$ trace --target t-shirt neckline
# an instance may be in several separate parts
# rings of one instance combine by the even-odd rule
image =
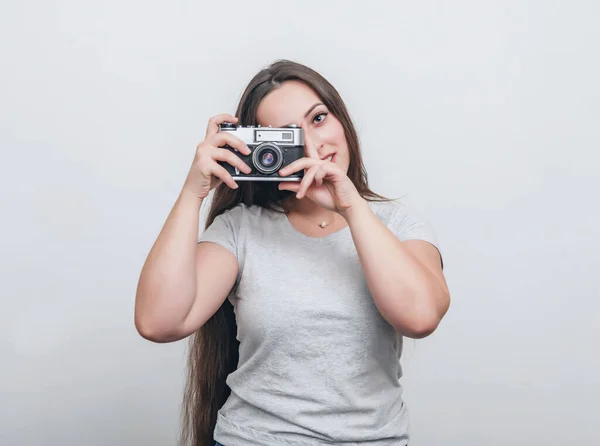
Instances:
[[[349,231],[349,226],[347,225],[339,230],[321,237],[315,237],[307,235],[297,230],[292,224],[289,220],[286,213],[281,212],[279,217],[283,219],[283,226],[286,233],[291,235],[298,239],[302,240],[306,242],[319,244],[326,243],[330,243],[335,241],[345,236]]]

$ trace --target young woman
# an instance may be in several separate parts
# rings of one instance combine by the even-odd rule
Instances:
[[[242,97],[235,116],[218,114],[209,121],[205,139],[198,145],[194,160],[180,194],[142,269],[136,297],[135,324],[141,336],[156,342],[171,342],[191,336],[188,382],[184,400],[183,444],[209,446],[359,444],[374,446],[409,444],[408,415],[402,397],[400,357],[403,337],[419,338],[432,334],[447,311],[450,301],[435,234],[428,222],[406,206],[375,194],[368,186],[357,135],[343,101],[332,85],[312,69],[289,61],[278,61],[260,72],[251,80]],[[220,123],[282,127],[292,124],[302,127],[305,140],[304,157],[279,171],[282,178],[304,170],[302,182],[236,182],[218,162],[222,161],[249,173],[249,167],[230,151],[221,148],[227,144],[245,155],[251,152],[244,142],[227,132],[219,132]],[[204,233],[198,241],[200,206],[211,190],[216,187]]]

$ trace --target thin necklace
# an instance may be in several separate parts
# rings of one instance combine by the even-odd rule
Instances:
[[[337,213],[333,218],[329,223],[324,220],[319,223],[315,222],[299,213],[296,212],[296,215],[324,229],[325,228],[329,225],[335,222],[338,216]],[[290,214],[292,213],[292,210],[289,210]]]

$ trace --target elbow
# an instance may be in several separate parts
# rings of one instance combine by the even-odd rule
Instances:
[[[135,327],[139,335],[146,340],[156,343],[166,343],[176,341],[183,338],[167,328],[156,322],[140,316],[136,314],[134,322]]]
[[[185,337],[182,333],[183,331],[184,321],[179,319],[167,309],[159,306],[151,301],[148,297],[138,290],[136,297],[134,309],[134,326],[139,335],[146,340],[156,343],[167,343],[177,341]]]
[[[396,327],[396,330],[405,336],[414,339],[421,339],[425,338],[434,333],[438,326],[440,321],[439,319],[429,318],[424,318],[413,322],[410,326]]]
[[[136,317],[134,323],[136,329],[139,335],[143,338],[152,342],[161,343],[166,342],[166,336],[164,331],[159,330],[156,326],[151,323],[140,318]]]
[[[396,330],[404,335],[404,336],[415,339],[422,339],[427,337],[434,333],[448,310],[450,298],[448,293],[444,293],[444,295],[433,301],[437,303],[430,305],[429,308],[423,310],[414,315],[411,321],[407,323],[406,321],[402,324],[397,324]]]

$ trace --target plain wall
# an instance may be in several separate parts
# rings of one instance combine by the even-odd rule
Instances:
[[[142,339],[133,326],[133,306],[139,271],[179,192],[210,115],[234,111],[241,92],[255,72],[277,58],[288,58],[313,66],[339,89],[358,128],[371,183],[375,191],[402,199],[426,214],[440,235],[453,305],[437,332],[425,340],[406,342],[404,387],[410,411],[415,446],[598,445],[600,383],[599,175],[600,123],[600,5],[592,1],[500,1],[365,2],[333,1],[275,2],[5,1],[0,7],[0,201],[2,209],[0,339],[0,445],[174,445],[178,434],[186,341],[158,346]]]

